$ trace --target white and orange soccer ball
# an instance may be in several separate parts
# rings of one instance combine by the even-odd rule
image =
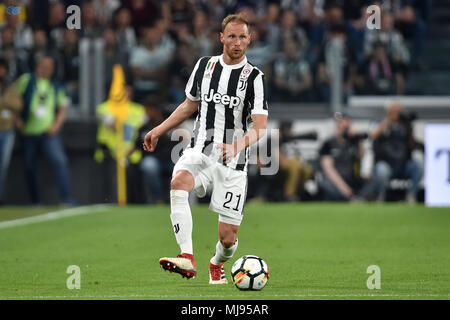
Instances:
[[[262,259],[257,256],[253,255],[245,255],[238,259],[232,266],[231,271],[232,280],[236,287],[241,290],[262,290],[265,286],[269,278],[269,269],[266,262]]]

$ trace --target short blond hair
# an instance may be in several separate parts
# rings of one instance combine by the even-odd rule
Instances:
[[[223,33],[227,25],[231,22],[240,22],[246,25],[248,29],[249,27],[250,29],[250,25],[247,19],[241,14],[230,14],[223,19],[222,24],[222,33]]]

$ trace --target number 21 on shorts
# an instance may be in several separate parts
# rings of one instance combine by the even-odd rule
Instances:
[[[234,193],[229,191],[225,193],[225,203],[224,201],[223,206],[225,209],[232,210],[237,212],[241,212],[240,207],[242,195],[240,194],[232,194]]]

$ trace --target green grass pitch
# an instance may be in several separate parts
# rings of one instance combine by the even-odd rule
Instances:
[[[5,228],[1,227],[5,220],[18,219],[56,210],[53,208],[1,208],[0,212],[0,299],[246,299],[450,299],[450,209],[398,204],[356,204],[301,203],[297,204],[248,204],[239,234],[239,246],[234,258],[225,264],[229,285],[208,285],[208,262],[214,251],[217,240],[217,215],[203,205],[192,207],[194,224],[193,239],[198,274],[195,279],[185,280],[179,275],[165,272],[159,267],[158,258],[165,256],[175,256],[179,251],[171,226],[168,206],[131,206],[124,208],[113,206],[76,216]],[[261,292],[241,292],[231,283],[230,270],[232,262],[244,254],[255,254],[266,260],[270,269],[270,280]],[[66,286],[68,265],[78,265],[81,271],[81,289],[69,290]],[[381,289],[368,290],[366,283],[369,276],[366,269],[371,265],[378,265],[381,271]]]

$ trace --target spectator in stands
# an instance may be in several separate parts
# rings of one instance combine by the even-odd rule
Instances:
[[[102,186],[100,191],[103,199],[113,200],[117,190],[116,183],[116,178],[117,166],[116,162],[117,148],[117,118],[111,109],[109,99],[98,106],[97,105],[96,114],[98,120],[97,135],[97,147],[94,156],[95,161],[101,165],[102,177]],[[135,138],[137,138],[138,130],[143,124],[145,120],[145,111],[142,105],[133,101],[133,90],[131,86],[127,86],[125,91],[129,100],[127,107],[127,116],[123,128],[123,142],[124,152],[127,157],[127,190],[134,189],[137,184],[135,170],[142,157],[141,149],[134,149]],[[135,192],[127,192],[129,202],[139,202],[140,198]]]
[[[284,45],[286,41],[293,41],[300,44],[299,49],[304,51],[299,52],[302,54],[305,54],[308,47],[308,39],[305,32],[302,28],[298,26],[297,16],[294,10],[286,10],[281,13],[280,21],[280,25],[275,25],[269,32],[267,40],[271,45],[275,47],[277,52],[280,52],[284,50]]]
[[[296,12],[299,18],[300,23],[305,30],[309,31],[322,22],[325,16],[325,2],[327,1],[321,0],[301,0],[297,2],[301,4],[297,8],[293,8]],[[295,2],[294,0],[290,3]],[[289,1],[286,2],[289,3]]]
[[[247,58],[260,68],[265,74],[267,82],[270,82],[272,70],[272,63],[275,57],[276,52],[275,51],[276,48],[261,39],[261,32],[258,26],[255,25],[250,28],[251,40],[250,44],[247,48],[246,53]]]
[[[113,12],[119,8],[121,4],[119,0],[93,0],[93,6],[94,6],[99,24],[105,27],[110,26],[112,22]]]
[[[91,38],[95,38],[100,37],[102,33],[105,26],[100,24],[97,15],[93,2],[89,0],[82,3],[81,10],[82,23],[82,27],[80,31],[82,37]]]
[[[115,31],[117,35],[117,40],[121,51],[124,51],[129,54],[131,51],[137,44],[136,34],[134,29],[131,25],[131,17],[130,10],[126,8],[120,8],[115,15]]]
[[[27,14],[26,7],[24,2],[28,2],[27,1],[7,0],[3,0],[5,1],[1,1],[0,6],[0,25],[4,24],[6,20],[7,16],[7,8],[10,6],[20,7],[18,16],[20,24],[21,23],[25,23],[27,20]]]
[[[359,171],[361,159],[363,155],[363,150],[361,140],[356,138],[358,133],[351,127],[350,119],[345,114],[341,117],[337,118],[337,128],[335,136],[328,139],[323,143],[319,151],[320,159],[320,166],[322,173],[322,178],[320,182],[320,187],[323,193],[324,199],[330,201],[345,201],[352,200],[356,198],[368,198],[370,194],[370,184],[361,179]]]
[[[28,182],[29,190],[32,203],[36,205],[41,202],[40,189],[38,181],[38,153],[42,150],[51,163],[56,175],[60,196],[64,204],[69,205],[74,205],[75,203],[71,196],[68,164],[59,133],[65,120],[66,114],[67,98],[61,85],[55,81],[51,81],[54,70],[54,62],[53,58],[49,56],[45,56],[37,63],[35,73],[28,73],[23,75],[17,80],[16,84],[18,92],[22,95],[24,102],[24,107],[21,114],[21,117],[17,119],[16,124],[23,137],[23,148],[25,163],[26,175]]]
[[[174,59],[170,65],[169,69],[170,79],[170,87],[169,92],[172,103],[179,104],[184,101],[186,96],[185,91],[185,86],[196,63],[198,55],[189,44],[183,42],[179,44],[177,49],[176,54]]]
[[[195,7],[193,3],[189,0],[165,0],[162,5],[165,12],[169,21],[169,25],[170,31],[174,32],[175,34],[178,33],[178,29],[181,27],[187,26],[191,24],[195,15]]]
[[[144,178],[147,190],[150,190],[150,203],[161,203],[165,202],[164,191],[164,184],[168,185],[174,165],[174,163],[171,157],[172,150],[178,143],[178,141],[172,141],[171,136],[172,131],[160,136],[159,140],[161,148],[152,153],[145,152],[140,163],[140,168]],[[160,100],[157,96],[150,96],[145,99],[145,110],[146,108],[147,121],[139,130],[135,145],[135,150],[141,150],[144,140],[145,135],[151,130],[162,122],[165,118]]]
[[[32,30],[25,22],[21,22],[18,15],[7,14],[4,24],[0,26],[0,31],[8,27],[13,33],[14,45],[15,49],[21,51],[28,50],[32,47],[33,43],[33,35]]]
[[[322,98],[325,101],[329,101],[330,97],[330,88],[333,72],[336,68],[336,65],[341,65],[343,69],[343,88],[345,97],[353,91],[355,81],[357,74],[356,60],[355,53],[349,45],[346,33],[346,27],[342,24],[336,24],[330,26],[327,34],[327,38],[320,50],[318,62],[318,78],[319,86]]]
[[[42,29],[36,29],[34,32],[34,37],[33,46],[30,51],[28,56],[29,62],[29,69],[34,70],[37,63],[42,57],[47,56],[52,56],[55,62],[55,70],[53,76],[53,78],[59,81],[63,81],[63,71],[64,57],[60,56],[58,51],[50,47],[48,39],[46,32]]]
[[[394,17],[392,13],[388,11],[383,11],[381,18],[381,29],[379,30],[375,29],[366,31],[364,42],[364,53],[367,58],[374,52],[374,43],[380,42],[384,44],[388,54],[392,59],[395,65],[395,69],[402,73],[405,77],[410,59],[410,53],[402,35],[394,27]]]
[[[280,58],[275,61],[274,68],[274,78],[275,92],[274,97],[277,101],[288,102],[296,102],[298,103],[312,100],[311,99],[312,77],[309,65],[306,59],[301,53],[300,44],[298,44],[293,40],[288,40],[284,42],[284,50]]]
[[[192,24],[192,32],[191,37],[188,41],[194,49],[199,56],[209,56],[213,55],[213,45],[212,34],[207,14],[203,11],[199,10],[200,11],[196,11]]]
[[[8,168],[13,148],[15,135],[14,128],[15,119],[18,115],[22,108],[23,104],[22,100],[14,85],[10,85],[8,78],[8,62],[4,59],[0,59],[0,203],[2,203],[5,186],[5,182]]]
[[[118,41],[117,36],[115,32],[112,28],[108,28],[103,32],[104,48],[104,60],[103,58],[104,66],[104,90],[105,88],[104,94],[105,98],[109,90],[113,77],[113,66],[116,64],[120,64],[122,67],[126,77],[128,80],[130,77],[130,72],[128,62],[128,52],[120,50],[120,47]]]
[[[60,52],[60,56],[64,57],[63,64],[63,83],[66,90],[68,96],[73,104],[77,104],[79,100],[79,92],[78,87],[79,75],[80,57],[79,59],[78,45],[79,41],[77,32],[75,30],[65,29],[63,36],[63,45],[59,52]]]
[[[383,43],[378,42],[373,45],[373,52],[364,64],[362,72],[364,76],[364,91],[366,94],[379,95],[383,95],[396,94],[400,95],[404,93],[404,78],[402,73],[398,72],[395,64],[389,55]]]
[[[8,65],[9,74],[8,75],[8,80],[11,81],[15,80],[21,74],[28,71],[27,55],[25,50],[19,51],[14,46],[14,37],[13,30],[7,27],[1,30],[0,55],[7,61]]]
[[[63,32],[67,29],[66,24],[66,11],[65,7],[63,3],[59,1],[55,1],[50,4],[49,8],[48,21],[45,28],[47,35],[49,39],[49,45],[57,49],[61,48],[63,44]]]
[[[165,89],[165,84],[168,82],[166,77],[168,72],[169,64],[175,51],[175,44],[168,34],[164,32],[161,26],[157,23],[153,27],[144,27],[140,45],[132,50],[130,60],[130,65],[134,78],[135,95],[137,100],[141,99],[149,94],[156,94]]]
[[[141,28],[153,25],[161,18],[161,10],[160,6],[156,0],[123,0],[123,6],[130,10],[131,16],[131,21],[135,30],[136,34],[141,34]]]
[[[414,52],[412,64],[421,67],[423,62],[422,60],[423,50],[425,40],[427,25],[421,12],[421,6],[420,2],[424,3],[428,3],[428,0],[422,0],[418,1],[412,0],[387,0],[382,2],[383,9],[393,12],[396,28],[402,33],[404,37],[413,43],[413,47],[412,51]]]
[[[412,152],[416,145],[413,134],[412,122],[415,118],[410,114],[403,113],[403,108],[400,103],[394,102],[388,106],[385,118],[378,127],[370,136],[374,141],[375,164],[374,173],[374,180],[376,184],[376,193],[378,202],[386,200],[386,193],[390,180],[394,178],[409,179],[411,182],[406,194],[406,201],[412,204],[416,203],[417,195],[422,177],[422,168],[420,164],[412,158]]]
[[[324,43],[328,41],[329,35],[336,31],[330,30],[335,28],[335,26],[340,26],[343,33],[347,34],[347,25],[344,19],[344,13],[342,7],[337,3],[332,2],[331,4],[327,4],[324,8],[324,14],[323,19],[321,19],[319,23],[312,25],[310,33],[311,42],[310,55],[310,60],[311,64],[315,65],[320,55],[320,52],[323,47]]]

